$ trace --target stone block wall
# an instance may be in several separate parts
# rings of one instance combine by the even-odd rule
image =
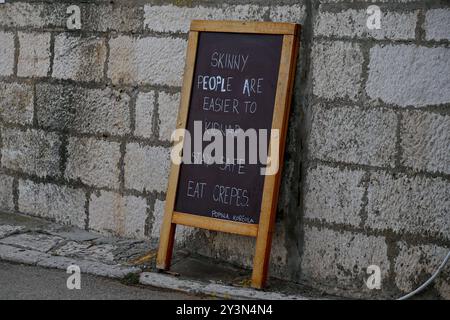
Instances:
[[[431,274],[450,248],[450,8],[445,0],[303,0],[157,1],[147,0],[81,1],[7,0],[0,9],[0,211],[34,215],[108,234],[158,241],[169,168],[170,134],[175,127],[190,19],[227,19],[294,22],[302,24],[302,37],[271,265],[272,275],[330,292],[355,297],[376,297],[397,296],[413,289]],[[177,234],[177,243],[199,253],[248,267],[252,264],[254,241],[247,238],[181,227]],[[430,291],[432,295],[450,299],[450,270],[449,266]],[[369,290],[365,284],[369,265],[379,265],[382,277],[381,290]],[[373,3],[381,8],[381,29],[370,30],[366,25],[369,14],[365,11]],[[81,30],[69,30],[67,7],[78,5],[81,13]]]

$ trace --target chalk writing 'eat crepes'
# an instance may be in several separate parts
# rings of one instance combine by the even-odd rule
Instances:
[[[247,64],[248,59],[250,55],[248,55],[225,53],[214,51],[211,56],[211,67],[222,69],[239,70],[237,71],[243,72]]]

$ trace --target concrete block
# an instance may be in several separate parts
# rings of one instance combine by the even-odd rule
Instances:
[[[121,155],[120,150],[120,143],[116,142],[111,142],[89,138],[79,138],[71,137],[68,142],[67,151],[68,155],[65,176],[68,179],[79,180],[88,185],[98,187],[105,187],[114,189],[118,189],[120,184],[119,179],[120,172],[119,163]]]
[[[13,177],[2,174],[0,174],[0,210],[9,211],[14,211],[13,194],[13,183],[14,179]]]
[[[399,234],[408,233],[424,236],[439,237],[443,239],[450,239],[450,216],[449,212],[450,204],[450,199],[448,196],[450,192],[450,183],[442,178],[408,177],[402,174],[374,173],[371,177],[368,190],[368,205],[367,209],[368,215],[366,223],[366,227],[379,230],[390,230]]]
[[[360,170],[353,170],[333,168],[320,165],[314,168],[309,168],[307,172],[305,193],[304,197],[305,217],[309,219],[314,219],[323,220],[329,223],[337,223],[358,226],[361,220],[360,213],[363,203],[363,196],[365,190],[363,180],[365,173]]]
[[[262,20],[268,8],[256,5],[228,5],[222,4],[215,7],[206,7],[202,6],[188,7],[183,7],[171,5],[165,5],[161,6],[153,5],[145,5],[144,10],[145,28],[157,32],[188,32],[191,20],[199,19],[218,20]]]
[[[335,161],[370,165],[381,166],[394,166],[395,162],[396,148],[396,135],[397,117],[393,111],[380,109],[374,110],[363,110],[356,107],[340,107],[331,109],[327,109],[322,105],[315,105],[313,113],[312,126],[309,145],[311,153],[311,157],[329,161]]]
[[[19,211],[26,214],[51,219],[59,223],[85,228],[85,207],[86,197],[84,191],[65,186],[60,186],[52,184],[37,183],[25,180],[19,180]]]
[[[52,76],[59,79],[67,79],[86,82],[93,81],[97,82],[103,80],[104,70],[104,66],[107,52],[105,39],[96,36],[86,37],[64,33],[55,37],[54,61],[53,72]]]
[[[382,285],[388,281],[388,277],[390,266],[387,254],[387,245],[384,237],[368,236],[361,234],[344,231],[339,232],[327,229],[321,229],[309,226],[305,228],[304,246],[304,250],[301,267],[303,277],[309,281],[314,281],[315,285],[320,284],[326,287],[334,287],[347,290],[351,289],[362,290],[368,290],[364,280],[367,276],[366,271],[368,266],[372,265],[376,265],[380,267]]]
[[[7,1],[8,2],[0,6],[0,25],[4,27],[17,28],[25,28],[29,27],[38,29],[40,28],[54,26],[61,27],[65,27],[65,23],[67,18],[66,9],[68,5],[66,6],[60,4],[42,3],[11,2]]]
[[[127,189],[133,189],[142,192],[148,191],[165,192],[167,187],[168,178],[171,161],[170,158],[170,151],[168,148],[160,147],[141,146],[136,143],[131,143],[127,145],[125,159],[125,185]]]
[[[432,245],[409,245],[404,242],[399,242],[397,245],[399,249],[399,253],[395,260],[395,282],[398,288],[406,294],[414,290],[431,277],[441,264],[448,252],[448,248]],[[450,288],[449,284],[450,274],[450,265],[447,265],[431,286],[437,290],[443,299],[450,300]]]
[[[147,202],[145,198],[130,196],[122,196],[119,194],[111,192],[102,191],[97,194],[92,194],[89,206],[89,228],[103,233],[132,238],[145,239],[145,231],[146,221],[148,217],[147,206]]]
[[[119,36],[109,40],[110,50],[110,55],[108,67],[108,78],[115,84],[147,84],[177,86],[181,86],[185,55],[187,43],[184,39],[174,38],[157,38],[153,37],[135,38],[127,36]]]
[[[31,124],[33,120],[33,105],[34,103],[33,86],[28,84],[16,83],[4,83],[0,83],[0,117],[5,122],[24,125],[27,124]]]
[[[425,17],[425,22],[423,26],[425,30],[425,40],[434,40],[438,41],[443,40],[450,40],[450,8],[443,8],[441,9],[432,9],[426,12]]]
[[[450,174],[450,116],[441,115],[432,113],[411,111],[403,114],[401,132],[402,164],[406,166],[411,167],[417,170],[433,172],[440,172]]]
[[[130,32],[137,32],[142,30],[143,22],[143,10],[142,6],[125,3],[127,2],[110,4],[106,0],[100,3],[78,2],[72,3],[80,6],[81,16],[81,30],[86,31],[96,31],[105,32],[109,31]],[[28,27],[37,29],[53,27],[65,30],[69,16],[66,11],[70,3],[52,2],[40,3],[34,1],[30,3],[20,2],[6,3],[0,7],[0,26],[9,27],[24,28]]]
[[[343,98],[347,98],[351,100],[357,100],[361,90],[363,56],[359,44],[347,42],[335,41],[334,42],[316,43],[313,47],[312,52],[313,82],[313,93],[317,96],[328,99]]]
[[[394,104],[404,107],[405,106],[423,107],[429,105],[436,105],[450,102],[450,83],[449,79],[450,69],[450,48],[438,47],[430,48],[413,45],[402,45],[376,45],[370,49],[370,60],[368,73],[369,73],[366,89],[368,96],[374,100],[379,99],[385,103]]]
[[[50,33],[32,33],[18,32],[19,42],[19,49],[18,66],[17,75],[23,77],[46,77],[50,69]]]
[[[298,1],[298,4],[290,5],[286,5],[271,7],[269,17],[271,21],[278,22],[286,22],[304,24],[306,17],[306,6],[300,3],[305,3],[303,1]]]
[[[0,76],[9,76],[13,74],[14,70],[14,59],[15,53],[14,34],[10,32],[0,32],[0,56],[2,57],[0,60]]]
[[[389,39],[390,40],[404,40],[415,39],[415,31],[417,20],[418,11],[414,11],[406,13],[392,12],[387,12],[382,9],[381,22],[381,29],[369,29],[367,26],[368,15],[365,9],[361,10],[349,9],[338,12],[331,12],[320,10],[315,24],[314,31],[315,36],[320,36],[344,38],[373,38],[379,40]]]
[[[166,202],[156,199],[154,206],[152,225],[151,233],[150,238],[155,241],[159,241],[160,237],[161,228],[163,220],[165,207]],[[193,228],[180,225],[178,225],[176,229],[175,241],[177,245],[186,246],[189,240],[192,236],[196,234],[197,230]]]
[[[88,3],[81,6],[81,10],[82,30],[88,30],[104,32],[112,31],[125,32],[140,32],[143,28],[143,10],[142,6],[131,3],[128,4],[125,0],[124,4],[120,3],[115,3],[111,4],[106,3],[96,4],[92,4]]]
[[[135,129],[134,134],[139,137],[146,138],[151,138],[153,135],[153,121],[155,101],[155,93],[152,91],[147,93],[139,93],[136,101],[135,124]]]
[[[70,130],[80,133],[95,133],[107,135],[123,135],[130,132],[130,113],[129,109],[130,97],[125,93],[110,88],[100,89],[90,89],[69,85],[43,84],[37,84],[36,92],[37,106],[37,116],[39,125],[47,128],[59,130]]]
[[[159,138],[162,140],[170,141],[172,133],[176,128],[176,123],[178,115],[179,107],[180,93],[173,94],[162,92],[159,93],[158,103],[159,125]]]
[[[54,133],[48,133],[41,130],[29,129],[23,131],[10,128],[2,128],[1,133],[3,143],[1,164],[6,168],[21,171],[41,177],[53,176],[57,176],[61,175],[59,166],[60,158],[59,154],[60,150],[61,142],[58,135]]]

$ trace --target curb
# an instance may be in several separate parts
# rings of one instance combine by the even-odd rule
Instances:
[[[121,279],[131,273],[140,273],[142,269],[134,267],[128,267],[120,265],[110,265],[98,262],[71,258],[59,256],[55,256],[45,253],[33,250],[19,248],[12,246],[0,244],[0,260],[10,262],[37,266],[47,268],[66,270],[68,266],[73,265],[79,266],[82,273],[117,279]]]
[[[243,288],[223,285],[215,283],[205,283],[198,281],[179,279],[169,275],[161,273],[145,272],[140,274],[140,284],[145,285],[178,291],[190,294],[200,294],[225,299],[231,299],[242,300],[246,299],[255,300],[311,300],[305,297],[294,295],[286,295],[281,293],[260,291],[248,288]]]
[[[57,247],[62,239],[60,234],[45,233],[31,234],[25,237],[30,230],[23,226],[5,225],[0,225],[0,261],[16,263],[53,269],[67,270],[68,266],[75,265],[79,266],[82,273],[116,279],[122,279],[131,274],[139,275],[139,284],[164,289],[172,290],[191,294],[207,296],[220,299],[231,299],[240,300],[244,299],[257,300],[308,300],[310,299],[299,295],[291,295],[275,292],[260,291],[255,289],[222,284],[217,282],[208,282],[197,280],[185,279],[164,273],[154,272],[143,272],[142,268],[135,265],[123,264],[116,262],[111,264],[82,257],[74,257],[50,253],[52,248]],[[22,235],[26,238],[18,242],[11,243],[10,237],[18,237]],[[74,239],[68,238],[64,240],[68,243]]]

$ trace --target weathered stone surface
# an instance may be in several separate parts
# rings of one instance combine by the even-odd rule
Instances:
[[[406,13],[390,12],[382,11],[381,22],[381,29],[369,29],[366,24],[369,16],[365,10],[360,10],[351,9],[338,12],[329,12],[321,10],[315,23],[314,33],[321,36],[334,37],[367,38],[381,39],[402,40],[414,39],[418,12],[416,11]]]
[[[186,227],[187,229],[183,235],[185,240],[183,244],[193,246],[198,254],[204,255],[248,268],[252,268],[256,242],[254,238],[231,234],[198,230]],[[277,277],[289,278],[286,274],[286,265],[288,257],[288,253],[285,240],[286,235],[284,227],[278,223],[275,227],[272,244],[270,266],[270,274]],[[199,234],[203,234],[203,239],[199,240]],[[190,243],[195,241],[195,245]]]
[[[0,243],[14,246],[36,251],[43,252],[47,252],[63,241],[63,238],[55,236],[51,236],[42,234],[20,234],[16,235],[13,235],[6,238],[0,240]]]
[[[249,300],[306,300],[308,299],[297,295],[287,295],[276,292],[269,292],[247,288],[243,288],[215,283],[210,283],[206,285],[202,282],[183,279],[160,273],[144,272],[140,274],[140,283],[149,286],[185,292],[192,294],[196,294],[209,295],[224,299]]]
[[[312,53],[313,81],[313,93],[318,96],[328,99],[341,98],[348,98],[352,100],[357,100],[361,89],[363,56],[359,45],[348,42],[335,41],[327,43],[318,43],[313,46]]]
[[[24,230],[25,230],[25,228],[24,226],[6,225],[0,225],[0,238],[4,238],[10,236],[10,235],[18,233]]]
[[[117,249],[117,247],[110,244],[93,245],[90,243],[79,243],[71,241],[55,249],[52,253],[61,256],[80,258],[85,260],[96,261],[101,261],[107,263],[112,263],[114,260],[114,255],[113,251]]]
[[[82,37],[65,33],[55,37],[55,47],[53,73],[53,77],[61,79],[69,79],[79,81],[99,81],[103,79],[103,73],[107,50],[105,39],[94,36],[90,37]]]
[[[420,112],[411,111],[403,114],[402,120],[401,135],[402,163],[417,170],[436,172],[440,172],[450,174],[450,116],[441,115],[432,113]]]
[[[68,142],[67,153],[68,155],[65,176],[68,179],[79,180],[86,184],[98,187],[106,187],[115,189],[119,189],[119,178],[120,172],[119,168],[120,152],[120,143],[116,142],[111,142],[89,138],[77,138],[71,137]]]
[[[326,286],[341,288],[347,290],[351,288],[365,290],[367,290],[364,280],[367,277],[366,272],[367,267],[371,265],[376,265],[380,267],[381,271],[382,283],[387,280],[389,269],[389,261],[387,255],[387,246],[384,237],[368,236],[344,231],[338,232],[327,229],[319,229],[315,227],[305,227],[304,250],[302,260],[302,273],[304,278]]]
[[[135,117],[136,121],[134,135],[145,138],[151,138],[153,135],[153,120],[155,101],[155,94],[152,90],[151,92],[145,93],[141,92],[138,96],[136,102],[136,113]]]
[[[165,201],[163,201],[156,199],[154,206],[152,225],[151,231],[150,238],[156,241],[159,241],[162,223],[163,221],[165,205]],[[196,229],[179,225],[176,229],[175,242],[180,245],[186,245],[188,239],[196,233]]]
[[[3,143],[1,163],[5,167],[13,170],[17,170],[36,175],[40,177],[53,176],[59,176],[60,172],[59,163],[60,159],[59,152],[61,143],[58,135],[54,133],[48,133],[42,130],[28,129],[24,131],[8,128],[2,128],[1,133]]]
[[[0,209],[2,210],[11,211],[14,209],[13,196],[13,184],[14,178],[3,174],[0,174]],[[0,230],[0,234],[1,236],[1,232]]]
[[[334,161],[363,164],[381,166],[393,166],[395,162],[396,129],[397,117],[393,111],[381,109],[373,110],[363,110],[356,107],[343,107],[328,109],[321,105],[315,105],[313,113],[312,126],[310,140],[309,144],[312,157],[330,161]]]
[[[7,27],[25,27],[40,28],[48,26],[57,26],[61,27],[64,26],[67,18],[66,10],[67,6],[61,5],[56,5],[37,3],[14,2],[3,4],[0,8],[0,25]]]
[[[31,181],[19,180],[19,211],[31,215],[52,219],[60,223],[77,226],[81,228],[85,228],[85,206],[86,198],[85,193],[81,190],[63,186],[59,186],[52,184],[35,183]]]
[[[100,5],[85,4],[81,6],[81,10],[82,30],[89,30],[105,32],[109,31],[130,32],[135,32],[143,30],[143,7],[124,1],[125,5],[117,3],[111,4],[103,3]]]
[[[186,48],[186,41],[178,38],[157,38],[153,37],[135,38],[127,36],[119,36],[109,40],[110,50],[110,55],[108,67],[108,76],[114,84],[150,84],[176,86],[180,86],[184,65],[184,60]]]
[[[434,245],[425,245],[411,246],[404,242],[398,242],[399,254],[395,260],[395,282],[398,288],[404,292],[408,293],[414,290],[431,277],[432,274],[436,271],[443,261],[448,252],[448,248],[445,248]],[[432,285],[437,289],[443,299],[450,299],[450,288],[448,280],[450,277],[450,265],[447,265]]]
[[[62,257],[58,256],[45,256],[40,259],[38,259],[37,264],[38,266],[48,268],[55,268],[65,270],[71,265],[75,265],[79,266],[82,273],[92,274],[105,277],[116,278],[122,278],[131,273],[136,273],[140,271],[140,269],[134,267],[130,267],[118,265],[111,265],[98,262],[82,260],[73,258]]]
[[[88,31],[118,31],[125,32],[138,31],[142,30],[143,10],[141,6],[130,5],[124,1],[125,5],[115,3],[111,5],[105,1],[100,4],[96,3],[75,3],[80,7],[82,24],[80,29]],[[0,8],[0,25],[10,27],[25,27],[40,28],[47,27],[66,28],[67,20],[69,16],[66,11],[70,4],[64,3],[35,3],[14,2],[3,4]]]
[[[220,5],[216,7],[206,7],[202,6],[190,7],[182,7],[171,5],[158,6],[156,5],[145,5],[144,10],[145,23],[144,21],[145,28],[158,32],[188,32],[191,20],[199,19],[216,20],[261,20],[267,11],[267,7],[263,7],[255,5]]]
[[[82,257],[86,260],[95,261],[101,261],[107,263],[113,263],[114,261],[114,252],[117,248],[116,246],[109,244],[98,244],[100,245],[96,245],[92,246],[86,250],[85,255]]]
[[[0,244],[0,260],[11,261],[17,263],[31,264],[35,264],[41,259],[45,257],[50,257],[50,256],[41,252],[32,250],[26,250],[21,248],[15,247],[8,245],[4,245]]]
[[[401,106],[410,106],[421,107],[429,105],[436,105],[450,102],[450,81],[448,81],[448,74],[450,74],[450,49],[442,47],[429,48],[403,44],[401,45],[385,45],[387,46],[376,45],[370,49],[369,75],[366,88],[367,95],[374,100],[379,99],[384,102]]]
[[[159,127],[159,138],[162,140],[170,141],[172,133],[176,128],[176,124],[179,108],[180,93],[173,94],[162,92],[160,92],[158,101]]]
[[[28,3],[18,2],[20,3],[15,2],[13,3],[7,3],[3,4],[0,8],[0,25],[4,26],[19,27],[31,26],[40,27],[42,26],[42,19],[40,15],[43,9],[43,5],[37,5]]]
[[[17,75],[23,77],[46,77],[50,69],[50,33],[29,33],[21,32],[18,34],[19,40],[19,53]]]
[[[103,191],[96,194],[92,194],[89,206],[89,228],[100,232],[125,237],[129,237],[143,239],[145,238],[145,228],[148,215],[147,209],[148,209],[146,198],[131,196],[122,196],[116,193]]]
[[[148,191],[165,192],[166,190],[170,165],[170,151],[168,148],[160,147],[141,146],[136,143],[131,143],[127,145],[125,160],[125,185],[127,189],[132,189],[143,192]]]
[[[408,177],[402,174],[391,175],[387,173],[374,173],[371,177],[368,190],[368,214],[366,226],[374,229],[385,230],[391,230],[398,233],[407,232],[424,236],[436,236],[446,239],[450,239],[450,199],[448,196],[450,192],[450,183],[440,178]]]
[[[426,40],[450,40],[450,8],[444,9],[432,9],[426,12],[425,19],[424,27],[425,31],[425,36]]]
[[[31,124],[33,119],[33,108],[34,98],[32,85],[15,83],[6,83],[2,82],[0,85],[0,118],[6,122],[18,124]]]
[[[83,252],[93,245],[89,242],[79,243],[74,241],[70,241],[52,251],[54,252],[53,253],[53,254],[63,256],[75,256],[82,252]]]
[[[306,9],[305,5],[300,4],[305,2],[303,1],[298,1],[298,3],[290,6],[288,5],[271,7],[269,17],[271,21],[278,22],[286,22],[304,24],[306,17]]]
[[[165,207],[165,201],[163,201],[156,199],[154,206],[152,224],[152,228],[151,233],[150,235],[152,239],[159,239]]]
[[[14,34],[10,32],[0,32],[0,56],[2,57],[0,60],[0,76],[8,76],[13,74],[14,70],[14,57],[15,53],[14,42]]]
[[[362,208],[364,191],[365,191],[363,180],[365,174],[364,171],[357,170],[353,171],[345,169],[333,168],[319,165],[308,170],[306,180],[306,187],[304,199],[305,207],[305,217],[311,219],[316,219],[323,220],[329,223],[338,223],[358,226],[361,221],[360,212]]]
[[[52,129],[63,130],[71,130],[81,133],[100,133],[114,135],[122,135],[130,132],[130,118],[129,109],[130,97],[125,93],[108,88],[102,89],[89,89],[68,85],[38,84],[36,89],[37,93],[37,116],[39,125]]]

